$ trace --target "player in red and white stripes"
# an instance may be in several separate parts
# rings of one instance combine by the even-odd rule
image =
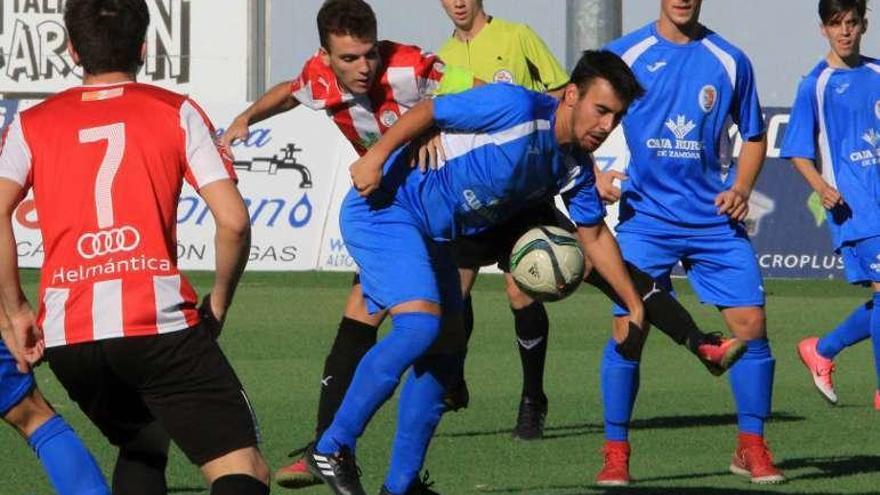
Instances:
[[[18,358],[32,364],[44,357],[73,400],[120,451],[113,477],[113,493],[129,493],[135,485],[144,493],[164,493],[169,436],[201,470],[215,495],[268,493],[269,470],[258,449],[258,429],[249,402],[236,375],[215,341],[247,259],[250,225],[246,207],[236,187],[230,160],[215,143],[213,126],[197,104],[187,97],[133,80],[144,58],[149,12],[144,0],[71,0],[66,3],[65,22],[71,41],[71,57],[84,68],[83,86],[66,90],[19,114],[8,130],[0,156],[0,283],[3,306],[11,320],[21,351]],[[205,200],[215,220],[216,271],[213,289],[199,308],[196,292],[176,266],[176,211],[183,180],[191,184]],[[11,215],[28,190],[32,188],[45,251],[36,316],[20,288]]]

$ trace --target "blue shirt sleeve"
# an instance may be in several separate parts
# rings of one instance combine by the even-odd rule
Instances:
[[[494,132],[534,119],[535,98],[540,95],[514,85],[497,83],[479,86],[473,89],[460,93],[435,97],[433,110],[435,123],[441,130],[457,132]]]
[[[817,156],[816,143],[816,138],[818,134],[818,127],[817,108],[815,102],[815,79],[807,78],[801,81],[796,98],[791,111],[789,122],[786,129],[780,156],[784,158],[803,158],[815,161]]]
[[[740,54],[737,58],[736,71],[736,88],[731,110],[731,117],[738,126],[740,134],[744,140],[750,140],[761,135],[765,132],[764,121],[756,86],[752,64],[745,55]]]
[[[595,185],[595,177],[592,169],[581,166],[578,172],[560,192],[571,219],[577,226],[592,226],[604,221],[606,212]]]

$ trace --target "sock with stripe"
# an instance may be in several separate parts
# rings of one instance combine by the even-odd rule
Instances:
[[[522,366],[523,376],[522,396],[527,397],[545,404],[547,400],[543,387],[543,380],[547,348],[547,342],[549,330],[549,322],[545,308],[541,302],[536,301],[521,309],[511,309],[514,316],[517,342]]]
[[[337,334],[330,352],[326,358],[323,373],[316,428],[316,440],[327,428],[332,422],[334,417],[350,384],[358,364],[363,357],[376,342],[377,338],[378,328],[350,318],[343,317],[339,324]]]
[[[316,447],[318,453],[336,453],[344,446],[355,451],[356,441],[373,415],[391,395],[396,387],[403,372],[425,353],[439,334],[440,326],[440,316],[414,312],[392,315],[392,328],[388,335],[374,346],[362,359],[356,370],[350,386],[331,425],[320,438]]]

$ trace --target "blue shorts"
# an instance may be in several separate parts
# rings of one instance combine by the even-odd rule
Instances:
[[[34,386],[35,382],[32,373],[23,374],[18,371],[15,360],[2,340],[0,340],[0,416],[4,416],[26,396]]]
[[[880,237],[872,237],[845,244],[840,248],[840,253],[843,259],[846,278],[849,283],[854,284],[868,284],[874,282],[880,282]]]
[[[650,275],[666,289],[672,291],[670,273],[678,262],[682,263],[692,287],[702,303],[723,307],[763,306],[765,302],[762,275],[753,249],[745,232],[733,232],[718,236],[695,236],[651,235],[629,232],[620,232],[617,238],[624,259]],[[626,314],[625,309],[615,305],[615,315],[620,316]]]
[[[460,281],[449,243],[436,242],[425,234],[425,230],[408,210],[394,202],[380,207],[372,207],[352,190],[343,202],[340,217],[341,232],[347,248],[359,267],[361,285],[368,309],[371,313],[390,308],[409,301],[424,300],[438,303],[444,310],[457,311],[462,308]]]

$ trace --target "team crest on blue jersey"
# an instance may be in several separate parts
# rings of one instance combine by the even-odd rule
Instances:
[[[381,113],[380,118],[380,122],[386,127],[391,127],[398,119],[398,115],[392,110],[386,110]]]
[[[493,81],[497,83],[513,83],[514,80],[513,75],[509,70],[505,69],[501,69],[496,71],[493,77]]]
[[[717,98],[717,91],[715,87],[711,85],[706,85],[701,88],[698,99],[699,105],[704,112],[708,113],[714,108]]]

